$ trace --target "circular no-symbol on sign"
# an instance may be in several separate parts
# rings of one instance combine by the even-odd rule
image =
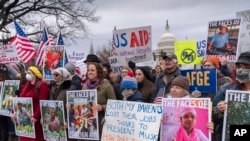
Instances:
[[[196,54],[194,50],[190,49],[186,49],[182,51],[181,54],[181,59],[184,63],[189,64],[193,62],[194,62],[194,61],[196,58]]]

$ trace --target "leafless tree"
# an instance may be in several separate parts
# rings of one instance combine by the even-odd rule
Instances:
[[[90,23],[99,23],[100,17],[96,15],[96,8],[94,4],[94,0],[0,0],[0,35],[0,42],[8,42],[15,32],[13,29],[13,19],[16,19],[21,26],[29,37],[33,43],[38,43],[40,38],[41,32],[43,28],[43,21],[45,21],[47,27],[51,35],[56,36],[59,31],[62,31],[63,37],[69,39],[71,42],[80,37],[84,37],[85,38],[90,36],[91,32],[87,24]]]
[[[97,50],[96,55],[98,55],[100,58],[103,64],[104,63],[108,63],[109,64],[108,56],[109,57],[113,56],[112,55],[112,43],[110,40],[107,45],[103,45],[103,47]]]

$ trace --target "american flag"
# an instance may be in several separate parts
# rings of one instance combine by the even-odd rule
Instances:
[[[31,45],[31,41],[27,38],[27,36],[22,29],[14,19],[15,30],[16,28],[16,34],[12,40],[10,41],[9,45],[16,45],[17,52],[19,56],[23,61],[23,62],[27,64],[28,63],[36,56],[36,51],[32,44]]]
[[[45,45],[46,46],[51,45],[56,45],[52,35],[49,35],[46,27],[44,27],[44,29],[42,33],[42,36],[38,50],[38,54],[36,62],[37,67],[38,66],[42,66],[43,62]]]
[[[64,45],[64,42],[60,31],[57,39],[57,45]],[[64,57],[64,65],[68,63],[68,59],[65,47],[64,49],[65,50]]]
[[[51,35],[49,35],[49,44],[47,45],[56,45],[54,39],[52,38],[55,38]]]

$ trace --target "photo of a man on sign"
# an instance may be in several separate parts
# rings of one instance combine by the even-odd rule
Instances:
[[[219,58],[219,60],[226,59],[230,62],[231,61],[232,62],[236,61],[236,58],[238,50],[238,43],[240,32],[241,20],[240,18],[236,18],[234,19],[230,19],[217,21],[213,21],[209,22],[208,34],[207,43],[207,49],[206,53],[207,57],[212,56]]]

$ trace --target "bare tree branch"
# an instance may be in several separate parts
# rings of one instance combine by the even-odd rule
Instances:
[[[58,32],[61,31],[63,36],[64,37],[71,40],[78,38],[82,35],[84,37],[88,37],[91,33],[86,23],[99,23],[100,17],[96,15],[96,8],[93,4],[94,0],[0,0],[0,34],[2,33],[8,35],[9,38],[0,38],[0,42],[4,42],[9,41],[10,36],[13,36],[15,32],[14,27],[12,23],[14,19],[18,19],[18,21],[24,29],[29,38],[35,43],[39,42],[41,32],[43,27],[41,25],[42,21],[49,23],[48,25],[49,33],[57,37]]]

